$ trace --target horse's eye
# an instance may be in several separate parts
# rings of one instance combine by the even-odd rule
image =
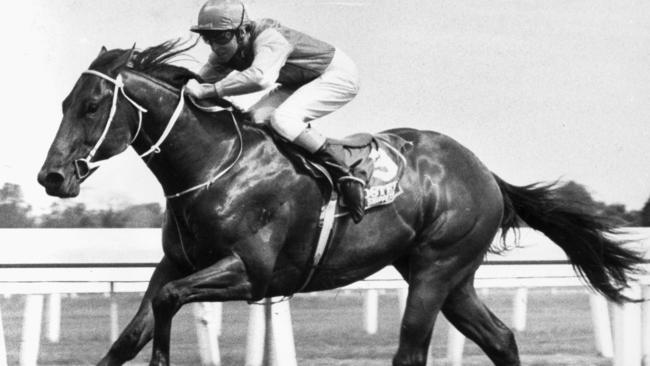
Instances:
[[[99,106],[98,104],[94,102],[91,102],[87,104],[86,109],[86,114],[92,114],[96,112],[98,110]]]

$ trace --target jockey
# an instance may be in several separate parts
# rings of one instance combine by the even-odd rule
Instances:
[[[250,20],[243,3],[239,0],[208,0],[200,10],[197,25],[191,27],[191,31],[198,33],[212,51],[208,60],[199,73],[206,83],[201,84],[193,79],[186,84],[186,93],[198,99],[233,96],[260,91],[279,84],[252,107],[250,112],[257,123],[270,121],[270,126],[281,136],[311,153],[327,167],[338,182],[339,188],[355,222],[359,222],[363,216],[365,200],[364,193],[365,181],[352,175],[351,169],[345,162],[345,151],[341,145],[333,143],[310,126],[308,122],[333,112],[346,104],[356,96],[359,88],[359,76],[355,64],[345,53],[331,45],[300,32],[284,26],[272,19]]]

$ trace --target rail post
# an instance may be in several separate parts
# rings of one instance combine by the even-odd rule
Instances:
[[[364,297],[364,328],[367,334],[376,334],[378,329],[378,291],[373,289],[365,291]]]
[[[3,322],[1,308],[0,311],[0,366],[7,366],[7,356],[5,339]]]
[[[213,303],[202,302],[193,304],[193,309],[200,357],[202,366],[217,366],[221,365],[220,358],[220,352],[218,339],[221,323],[221,312],[222,308],[221,303]]]
[[[47,300],[47,338],[49,342],[55,343],[59,342],[60,338],[61,307],[61,293],[53,293],[48,295]]]
[[[263,300],[263,307],[258,304],[254,304],[250,305],[250,310],[247,340],[246,359],[245,366],[297,366],[295,347],[289,301],[282,301],[280,297],[276,298],[267,298]]]
[[[595,293],[591,293],[589,296],[593,327],[594,325],[594,333],[596,349],[601,356],[608,358],[612,358],[613,356],[612,330],[610,322],[608,306],[608,302],[602,295]]]
[[[42,316],[44,295],[27,295],[25,304],[20,351],[20,366],[36,366],[37,363],[40,341]]]
[[[264,366],[297,366],[294,338],[291,318],[289,301],[280,301],[281,298],[266,299],[265,309],[267,329],[266,336],[267,342],[270,346],[268,351],[273,355]]]
[[[513,316],[512,321],[514,330],[521,332],[525,330],[526,326],[528,288],[523,287],[517,289],[513,300]]]
[[[642,322],[642,366],[650,366],[650,301],[644,301],[642,305],[641,324]],[[650,299],[650,286],[643,286],[642,291],[643,299]]]
[[[109,314],[110,328],[110,341],[115,342],[119,336],[119,310],[117,302],[113,293],[111,293],[110,300]]]
[[[619,305],[614,305],[614,351],[613,366],[621,366],[640,365],[642,361],[641,348],[641,305],[637,303],[626,303]],[[641,290],[639,284],[633,284],[624,291],[625,295],[631,298],[641,298]]]
[[[266,327],[265,318],[265,311],[264,307],[257,304],[251,304],[249,307],[249,317],[247,335],[247,342],[246,351],[245,366],[262,366],[264,359],[264,347]]]
[[[465,336],[459,331],[449,322],[447,345],[447,358],[451,366],[461,366],[462,362],[465,340]]]

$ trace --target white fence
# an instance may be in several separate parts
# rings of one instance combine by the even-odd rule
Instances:
[[[0,234],[3,256],[0,260],[0,294],[27,294],[21,342],[21,365],[35,365],[38,353],[45,293],[47,295],[48,339],[57,342],[59,330],[60,293],[96,293],[143,292],[154,267],[162,256],[159,229],[1,229]],[[527,289],[535,287],[574,287],[583,285],[576,276],[561,250],[540,233],[530,230],[522,230],[520,242],[522,246],[502,256],[488,256],[486,263],[479,268],[476,277],[476,288],[517,288],[513,301],[513,329],[524,330],[526,320]],[[607,302],[600,296],[593,294],[590,299],[597,350],[605,357],[613,357],[614,366],[640,365],[650,354],[650,306],[643,304],[629,304],[614,307],[614,325],[610,326]],[[264,306],[251,305],[246,366],[271,365],[296,365],[289,302]],[[393,268],[387,268],[363,280],[345,288],[366,290],[364,305],[364,325],[367,332],[376,333],[378,316],[377,299],[379,290],[397,289],[404,304],[407,285]],[[201,357],[206,364],[219,365],[218,335],[220,331],[221,304],[194,304]],[[451,326],[448,338],[448,357],[454,365],[461,365],[464,337]],[[650,298],[649,277],[641,276],[637,284],[629,290],[631,295]],[[634,229],[628,237],[640,240],[640,248],[650,248],[650,229]],[[118,332],[116,303],[111,299],[111,339],[116,339]],[[6,354],[1,315],[0,311],[0,366],[6,365]],[[263,350],[263,344],[271,345],[271,350]]]

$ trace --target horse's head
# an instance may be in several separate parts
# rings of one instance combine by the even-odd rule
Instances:
[[[96,168],[92,162],[105,159],[121,152],[127,148],[137,129],[137,114],[133,110],[138,107],[136,103],[125,103],[126,96],[121,94],[117,85],[121,80],[119,73],[129,62],[134,50],[115,50],[107,51],[103,46],[99,54],[89,67],[90,72],[82,73],[72,90],[62,103],[63,116],[57,133],[38,176],[39,183],[45,187],[48,194],[63,197],[73,197],[79,195],[80,183],[92,173]]]

